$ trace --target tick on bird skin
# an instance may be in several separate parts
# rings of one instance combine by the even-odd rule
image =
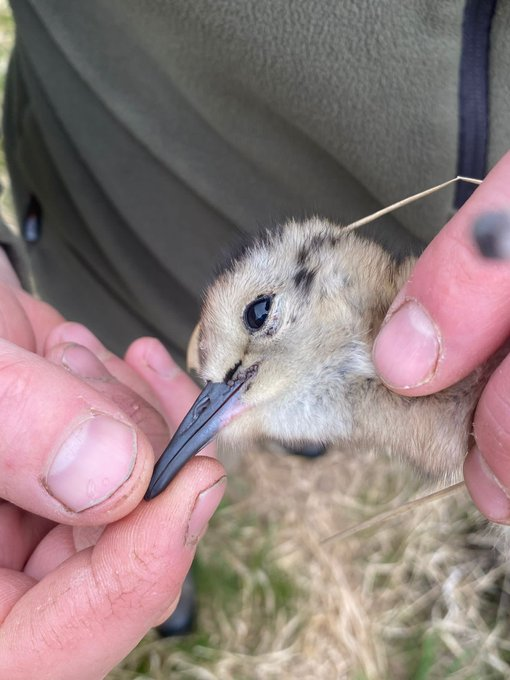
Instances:
[[[460,478],[462,463],[468,448],[473,409],[493,367],[482,367],[457,384],[435,395],[410,399],[393,393],[377,377],[371,359],[373,341],[394,298],[409,276],[416,259],[397,261],[379,245],[324,220],[312,219],[301,223],[293,222],[261,235],[237,258],[233,258],[206,292],[198,330],[194,335],[199,346],[191,362],[207,385],[157,464],[146,496],[149,500],[163,491],[187,460],[217,435],[225,446],[239,451],[261,438],[272,438],[291,448],[312,442],[338,445],[353,452],[367,449],[390,453],[408,461],[432,478],[454,481]]]
[[[476,219],[473,226],[473,237],[482,256],[489,259],[506,260],[510,259],[510,213],[505,211],[493,211],[480,214]]]

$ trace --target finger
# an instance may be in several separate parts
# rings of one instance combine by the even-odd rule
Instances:
[[[472,196],[430,244],[418,261],[410,278],[390,308],[387,319],[375,343],[373,355],[375,365],[383,380],[396,391],[410,395],[423,395],[438,391],[458,381],[491,356],[510,334],[510,263],[484,258],[475,246],[472,235],[473,223],[482,212],[510,208],[510,152],[499,162]]]
[[[1,282],[13,288],[21,289],[21,284],[18,277],[11,264],[4,249],[5,248],[0,247],[0,282]]]
[[[49,305],[33,298],[18,287],[14,287],[6,281],[2,282],[0,276],[0,337],[31,351],[41,353],[46,335],[55,324],[62,323],[63,317]]]
[[[4,340],[0,340],[0,410],[2,414],[0,457],[0,497],[36,514],[62,523],[101,524],[112,521],[131,511],[138,503],[147,487],[154,462],[154,453],[144,433],[132,423],[117,405],[65,370]]]
[[[187,374],[176,364],[161,342],[154,338],[139,338],[129,347],[125,356],[126,362],[136,369],[157,395],[161,403],[172,433],[174,432],[198,396],[200,390]],[[213,457],[217,454],[214,442],[202,449],[201,454]]]
[[[63,322],[63,317],[51,306],[31,296],[22,289],[18,278],[8,259],[4,249],[0,247],[0,336],[33,351],[41,352],[47,334],[55,325]]]
[[[174,361],[161,342],[155,338],[146,337],[135,340],[128,349],[125,356],[125,361],[136,370],[151,387],[161,402],[170,425],[175,430],[197,397],[200,391],[191,379]]]
[[[80,378],[119,407],[145,434],[156,452],[161,452],[168,441],[168,428],[162,415],[137,393],[124,384],[120,382],[109,372],[104,364],[89,350],[83,346],[72,343],[65,343],[51,348],[46,355],[47,359],[65,368],[74,375]],[[133,373],[132,369],[128,370]]]
[[[43,579],[46,575],[57,569],[61,564],[81,550],[95,546],[105,530],[106,526],[83,527],[75,526],[57,525],[46,535],[36,547],[27,562],[23,570],[25,574],[38,581]]]
[[[38,581],[42,580],[46,575],[52,572],[56,569],[65,561],[78,552],[73,539],[73,531],[74,527],[62,525],[57,525],[45,536],[37,546],[27,561],[23,571],[29,576]]]
[[[150,503],[142,503],[127,517],[108,527],[94,548],[83,550],[66,561],[27,592],[3,622],[0,648],[0,664],[6,677],[15,680],[28,678],[36,667],[39,680],[58,680],[71,677],[75,680],[92,680],[102,677],[132,649],[152,625],[158,622],[176,600],[193,558],[197,542],[222,496],[224,489],[224,471],[217,461],[203,457],[193,461],[166,492]],[[33,611],[38,612],[37,626],[33,625]]]
[[[510,357],[507,357],[492,375],[479,401],[474,420],[474,433],[476,445],[467,457],[464,466],[465,482],[476,505],[485,516],[493,521],[510,524],[510,389]]]
[[[32,349],[39,354],[43,354],[44,345],[47,337],[54,327],[63,323],[64,319],[61,314],[50,305],[40,300],[38,300],[22,290],[15,291],[16,299],[21,306],[30,324],[34,337],[35,346]],[[22,345],[14,337],[7,337],[12,341]]]
[[[29,318],[14,292],[8,285],[0,283],[0,337],[10,341],[22,347],[31,351],[35,351],[36,347],[36,339]]]
[[[161,412],[161,406],[155,394],[137,372],[130,367],[127,363],[108,350],[92,332],[82,324],[71,322],[64,322],[53,329],[47,338],[45,352],[47,353],[55,346],[67,343],[74,343],[87,348],[98,358],[112,376],[141,396],[157,410]]]
[[[0,568],[22,570],[28,559],[38,544],[54,525],[51,521],[26,512],[6,501],[0,504]]]

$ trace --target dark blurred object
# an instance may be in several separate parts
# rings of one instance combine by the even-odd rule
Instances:
[[[191,572],[189,572],[184,582],[180,598],[177,607],[171,616],[158,627],[157,630],[161,637],[167,637],[180,636],[190,634],[194,630],[196,614],[196,598],[194,581]]]
[[[42,229],[42,209],[39,202],[35,196],[31,195],[21,226],[24,240],[29,243],[34,243],[38,241],[41,235]]]
[[[323,455],[327,452],[327,448],[325,446],[318,444],[309,444],[296,449],[292,448],[284,447],[284,448],[289,454],[309,458],[317,458]]]

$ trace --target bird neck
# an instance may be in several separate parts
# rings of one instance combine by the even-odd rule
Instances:
[[[403,397],[392,392],[377,379],[365,380],[359,391],[354,406],[352,435],[349,443],[359,449],[383,452],[409,462],[428,476],[438,479],[442,478],[453,481],[459,475],[464,457],[468,451],[473,410],[485,383],[484,372],[477,371],[452,387],[434,395],[423,397]]]

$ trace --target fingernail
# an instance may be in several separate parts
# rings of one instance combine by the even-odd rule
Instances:
[[[473,236],[474,240],[477,245],[481,255],[489,259],[499,259],[506,260],[510,259],[510,214],[504,211],[495,211],[483,213],[476,218],[473,225]]]
[[[111,355],[105,347],[95,335],[85,326],[79,323],[69,322],[63,324],[58,331],[56,339],[59,343],[67,342],[74,343],[88,349],[97,356],[101,357]]]
[[[134,430],[127,425],[108,416],[100,414],[92,417],[80,424],[71,434],[57,452],[52,462],[44,483],[49,493],[71,510],[77,512],[96,505],[107,499],[129,478],[134,466],[136,455],[136,435]]]
[[[510,500],[496,479],[486,462],[478,448],[474,447],[472,451],[468,454],[464,463],[464,473],[466,485],[473,500],[481,512],[489,519],[495,522],[508,522],[510,519]]]
[[[388,386],[404,389],[417,386],[428,382],[434,375],[440,355],[440,342],[438,330],[426,311],[417,301],[411,300],[403,304],[390,318],[380,331],[374,345],[373,352],[373,360],[381,377]]]
[[[64,366],[73,373],[83,378],[100,379],[111,378],[111,374],[107,370],[101,361],[89,350],[81,345],[71,344],[64,351],[61,361]]]
[[[157,341],[154,341],[149,344],[146,350],[145,357],[145,361],[148,367],[161,376],[165,378],[173,378],[176,373],[181,370],[179,368],[163,345]]]
[[[186,546],[195,546],[202,535],[208,523],[218,506],[225,492],[227,478],[224,476],[213,485],[199,494],[195,502],[188,524],[185,541]]]

